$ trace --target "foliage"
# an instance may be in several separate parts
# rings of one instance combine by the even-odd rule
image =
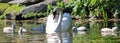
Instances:
[[[21,17],[28,18],[32,17],[37,18],[39,16],[47,16],[47,13],[46,12],[34,13],[36,12],[32,12],[28,13]]]
[[[72,9],[72,13],[70,13],[74,16],[78,16],[82,19],[89,18],[96,18],[100,19],[98,18],[102,19],[107,20],[114,17],[114,18],[118,18],[116,19],[120,18],[120,7],[119,9],[120,5],[120,1],[118,0],[69,0],[69,3],[65,3],[61,1],[63,0],[57,0],[57,5],[55,6],[51,6],[49,3],[47,7],[47,12],[45,12],[44,11],[45,14],[42,15],[46,15],[46,13],[48,14],[47,15],[50,13],[52,13],[54,8],[59,7],[63,8],[64,9],[68,8]],[[0,14],[2,11],[3,15],[2,14],[0,18],[4,17],[6,14],[11,13],[15,14],[19,14],[19,12],[22,11],[20,10],[26,6],[21,5],[23,6],[20,6],[20,4],[16,5],[13,5],[11,6],[5,3],[0,3]],[[37,16],[38,13],[35,12],[30,12],[32,13],[25,14],[25,18],[33,17]],[[43,13],[41,12],[40,12],[39,13]]]
[[[0,14],[2,14],[6,9],[6,8],[10,7],[10,5],[6,3],[0,3]]]
[[[13,5],[9,7],[5,10],[4,14],[12,13],[15,14],[19,14],[20,12],[25,6],[23,6]]]
[[[34,16],[36,16],[37,13],[31,12],[32,13],[28,13],[23,16],[23,17],[28,18]]]
[[[116,16],[120,14],[119,12],[120,12],[119,8],[120,4],[120,1],[116,0],[69,0],[69,3],[68,4],[64,3],[60,0],[58,0],[57,6],[53,6],[55,7],[48,5],[48,9],[50,10],[54,10],[50,8],[58,7],[62,7],[63,9],[68,8],[66,7],[72,8],[72,13],[71,14],[76,16],[80,16],[80,18],[86,18],[87,17],[92,18],[99,17],[97,18],[101,17],[105,20],[109,20],[107,19],[110,18],[114,15],[114,17],[118,17]]]
[[[6,14],[10,14],[14,15],[14,16],[19,14],[23,7],[24,8],[26,6],[21,6],[14,4],[16,5],[12,5],[7,8],[6,9],[2,15],[0,16],[1,20],[3,17],[4,19]]]

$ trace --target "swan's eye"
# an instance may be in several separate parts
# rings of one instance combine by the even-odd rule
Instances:
[[[55,19],[56,15],[56,11],[54,11],[53,14],[54,17],[52,18]]]

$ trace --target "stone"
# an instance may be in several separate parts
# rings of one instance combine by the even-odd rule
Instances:
[[[11,4],[15,4],[20,3],[25,5],[29,5],[38,3],[43,1],[45,0],[14,0],[7,3]]]
[[[51,3],[49,4],[54,5],[56,5],[57,1],[53,0],[47,0],[45,1],[44,1],[40,3],[28,6],[23,9],[22,10],[21,12],[22,16],[23,16],[28,13],[33,12],[38,12],[36,13],[43,12],[47,11],[47,4]]]
[[[0,0],[0,3],[5,3],[13,0]]]
[[[69,0],[63,0],[64,3],[69,3]]]
[[[7,14],[6,13],[5,19],[11,20],[15,20],[16,16],[17,15]]]

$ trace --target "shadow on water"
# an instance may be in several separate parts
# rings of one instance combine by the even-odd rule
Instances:
[[[69,32],[62,32],[62,35],[61,35],[58,33],[54,35],[49,35],[45,34],[45,29],[44,31],[45,27],[45,22],[41,22],[27,21],[0,21],[0,29],[1,27],[0,34],[1,39],[0,37],[0,43],[2,42],[3,43],[60,43],[58,42],[62,40],[63,43],[120,43],[119,39],[120,40],[119,36],[120,38],[120,28],[119,30],[120,26],[120,21],[73,21],[72,26],[79,27],[84,26],[86,27],[86,31],[80,31],[73,33],[72,32],[73,36],[71,36]],[[113,35],[106,36],[102,36],[101,33],[101,29],[104,28],[109,28],[116,27],[114,26],[118,27],[117,34],[117,36],[111,36]],[[6,27],[11,26],[12,23],[15,23],[15,33],[11,34],[6,34],[3,32],[3,28]],[[27,30],[27,32],[25,33],[19,34],[18,31],[21,26]],[[81,33],[85,33],[86,34],[81,34]],[[63,39],[60,39],[61,38]]]

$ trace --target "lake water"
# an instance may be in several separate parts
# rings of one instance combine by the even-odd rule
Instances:
[[[42,23],[46,24],[44,23],[46,22],[42,22],[28,21],[0,21],[0,29],[1,27],[0,32],[0,43],[59,43],[62,39],[62,43],[120,43],[120,36],[119,32],[120,28],[119,30],[120,26],[120,22],[118,21],[82,21],[76,20],[78,21],[74,21],[73,20],[72,25],[71,29],[74,25],[74,27],[79,27],[83,26],[86,27],[86,31],[70,32],[61,32],[61,34],[57,33],[59,34],[48,35],[44,33],[44,30],[41,31],[41,30],[37,28],[40,28],[41,24]],[[116,27],[114,26],[118,27],[118,31],[114,34],[116,34],[116,36],[110,35],[106,36],[102,36],[101,33],[101,28],[105,28],[105,27],[109,28]],[[6,27],[10,27],[13,22],[15,25],[15,33],[7,34],[3,32],[3,28]],[[21,26],[27,30],[27,32],[25,33],[20,34],[17,32]]]

